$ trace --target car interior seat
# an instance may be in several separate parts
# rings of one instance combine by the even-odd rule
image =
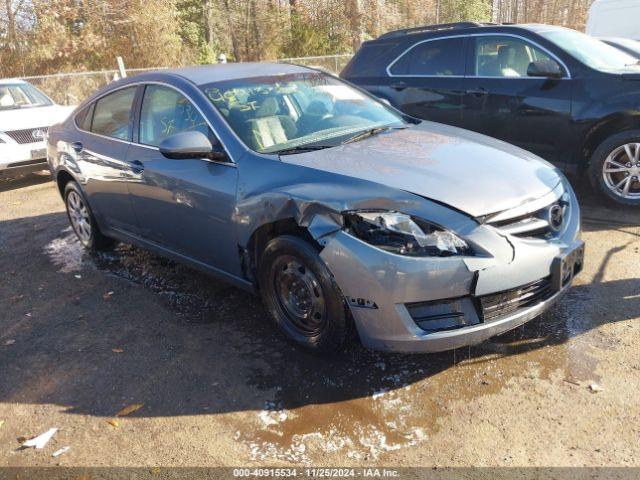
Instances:
[[[8,88],[4,88],[0,89],[0,106],[5,107],[13,106],[15,103],[14,99],[10,92],[9,92]]]
[[[497,65],[498,71],[495,73],[499,76],[508,77],[515,77],[520,76],[519,72],[515,69],[516,63],[517,51],[514,45],[503,45],[498,49]]]
[[[293,120],[288,116],[279,114],[279,105],[276,97],[266,97],[246,121],[242,129],[246,141],[253,149],[260,150],[279,144],[285,143],[295,137],[297,129]]]
[[[317,100],[313,100],[308,106],[296,123],[297,129],[301,136],[305,135],[314,130],[318,123],[324,119],[332,115],[324,102]]]

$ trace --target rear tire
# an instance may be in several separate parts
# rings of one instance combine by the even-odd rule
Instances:
[[[598,192],[603,199],[618,204],[640,206],[640,130],[633,130],[614,135],[605,140],[592,155],[588,172],[592,187]]]
[[[112,247],[115,242],[114,240],[102,234],[97,224],[87,201],[85,197],[77,183],[73,181],[69,181],[65,186],[64,195],[64,199],[68,218],[75,234],[84,247],[90,250],[104,250]]]
[[[294,236],[286,235],[271,239],[261,256],[258,268],[258,279],[263,302],[278,326],[289,339],[297,345],[315,352],[326,354],[340,350],[344,347],[350,338],[352,329],[352,320],[340,290],[329,270],[321,259],[316,248],[305,240]]]

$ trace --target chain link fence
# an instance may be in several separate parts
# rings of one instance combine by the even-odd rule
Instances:
[[[87,72],[63,73],[50,75],[21,77],[22,79],[31,83],[51,97],[56,102],[63,105],[74,105],[79,103],[94,91],[120,78],[119,70],[107,70]],[[337,74],[341,71],[351,58],[351,53],[342,55],[320,56],[289,58],[277,60],[283,63],[290,63],[323,68]],[[155,67],[157,68],[126,69],[127,76],[131,76],[150,71],[165,69],[169,67]]]
[[[286,58],[278,60],[279,62],[296,64],[308,66],[319,67],[327,70],[336,74],[340,73],[352,57],[354,54],[341,54],[339,55],[319,56]]]

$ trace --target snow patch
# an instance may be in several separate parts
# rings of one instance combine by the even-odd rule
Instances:
[[[54,239],[44,247],[44,253],[49,257],[53,264],[59,267],[59,271],[65,273],[77,272],[85,266],[85,250],[70,227],[62,231],[64,235]]]

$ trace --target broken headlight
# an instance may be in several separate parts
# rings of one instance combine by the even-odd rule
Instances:
[[[374,246],[393,253],[412,256],[434,256],[473,255],[472,250],[466,242],[454,233],[427,221],[396,212],[352,212],[345,214],[345,228],[348,233]]]

